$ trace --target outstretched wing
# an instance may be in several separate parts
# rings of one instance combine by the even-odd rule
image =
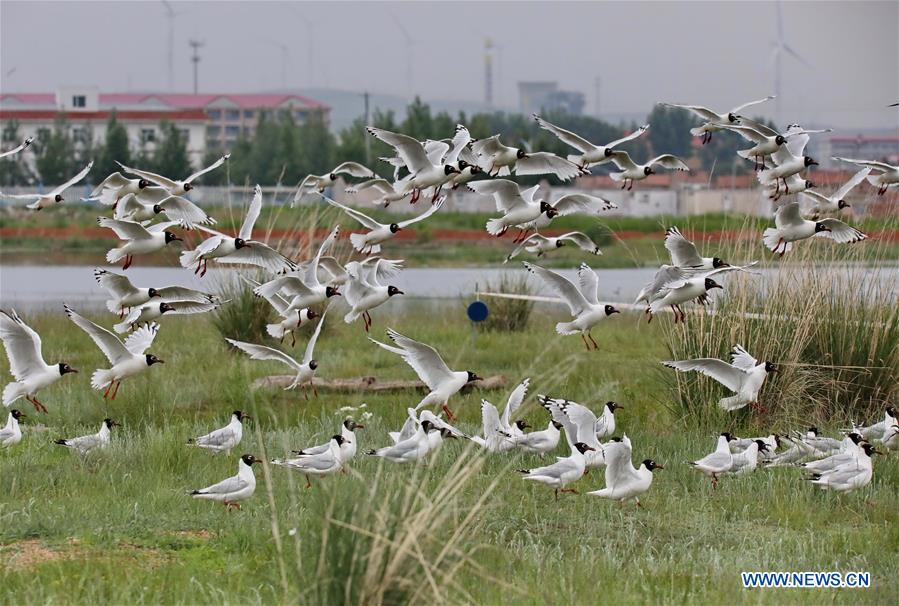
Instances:
[[[375,173],[366,167],[356,162],[348,161],[340,164],[331,171],[331,174],[347,174],[356,178],[374,178],[378,176]]]
[[[862,240],[867,239],[867,235],[847,224],[839,220],[830,218],[819,221],[827,227],[830,231],[816,232],[815,236],[827,237],[839,243],[854,243]]]
[[[650,125],[646,124],[633,131],[633,132],[621,138],[616,140],[609,143],[604,147],[611,149],[617,146],[640,137],[649,129]]]
[[[447,196],[442,196],[439,200],[423,213],[411,219],[399,222],[398,227],[404,228],[417,222],[422,221],[437,212],[442,208]]]
[[[170,196],[158,204],[166,214],[168,218],[179,221],[182,225],[188,229],[192,229],[196,224],[215,224],[216,221],[200,208],[185,198],[178,196]]]
[[[453,373],[447,366],[437,351],[432,347],[404,336],[389,328],[386,333],[390,339],[400,347],[393,347],[370,338],[371,341],[390,352],[400,355],[430,389],[437,389],[440,384],[453,378]]]
[[[314,350],[317,341],[321,332],[325,319],[325,317],[328,312],[328,308],[326,308],[322,315],[304,352],[303,364],[308,365],[313,358]]]
[[[689,167],[679,158],[671,154],[662,154],[652,159],[648,164],[649,166],[658,165],[670,170],[689,171]]]
[[[52,197],[60,194],[68,188],[82,180],[86,176],[93,166],[93,160],[87,164],[88,165],[73,177],[63,184],[59,186],[47,195]]]
[[[857,172],[842,186],[835,192],[831,196],[832,199],[838,201],[844,198],[853,189],[867,177],[871,170],[870,167],[866,167]]]
[[[681,361],[663,361],[662,364],[666,366],[682,372],[695,371],[710,377],[734,392],[738,392],[745,377],[745,371],[721,360],[709,358],[696,359]]]
[[[588,303],[581,291],[571,282],[562,276],[556,273],[539,266],[524,261],[524,266],[531,272],[538,276],[549,286],[558,293],[568,306],[573,316],[577,316],[588,307]]]
[[[133,354],[140,355],[144,353],[152,344],[158,332],[159,327],[157,323],[143,326],[131,334],[124,343],[124,347]]]
[[[760,99],[748,102],[737,106],[732,109],[730,113],[736,114],[745,108],[760,104],[771,100],[775,99],[775,96],[767,96],[767,97]]]
[[[795,226],[802,224],[804,220],[801,216],[800,211],[800,206],[798,202],[791,202],[780,207],[775,213],[775,224],[777,228],[781,228]]]
[[[174,189],[178,187],[178,183],[164,176],[148,171],[129,167],[117,161],[116,163],[127,173],[133,174],[166,188],[167,189]]]
[[[94,275],[95,279],[100,286],[115,296],[120,299],[124,297],[135,293],[136,289],[126,276],[112,272],[99,268],[94,268]]]
[[[32,136],[25,139],[24,142],[16,147],[1,153],[0,154],[0,158],[4,158],[15,154],[26,149],[33,141],[35,137]]]
[[[671,227],[666,230],[665,247],[669,252],[673,265],[683,268],[702,266],[703,262],[694,243],[691,242],[684,237],[677,227]]]
[[[532,175],[553,174],[562,181],[567,181],[586,173],[578,165],[566,159],[548,152],[536,152],[527,154],[515,163],[515,174],[520,176],[527,175]]]
[[[564,143],[576,149],[582,153],[586,153],[596,148],[596,146],[585,139],[574,133],[557,126],[545,120],[535,113],[533,116],[539,127],[551,133]]]
[[[230,158],[230,153],[224,155],[218,159],[210,165],[192,174],[185,179],[183,183],[190,183],[197,178],[217,168]]]
[[[114,365],[124,360],[131,358],[132,353],[114,334],[88,320],[76,312],[67,305],[64,305],[64,310],[69,319],[74,323],[91,337],[110,362]]]
[[[337,202],[325,196],[322,196],[326,201],[329,204],[344,211],[348,215],[369,230],[374,230],[382,227],[382,224],[360,211],[351,208]]]
[[[248,354],[252,360],[271,361],[277,361],[288,366],[298,373],[302,368],[301,364],[292,357],[282,351],[269,347],[235,340],[226,338],[227,342]]]
[[[758,361],[744,349],[742,345],[737,344],[733,349],[731,353],[732,365],[737,368],[748,371],[758,365]]]
[[[0,310],[0,339],[5,345],[11,372],[17,381],[24,381],[29,374],[44,371],[46,364],[42,357],[42,344],[40,336],[31,328],[20,319],[13,309],[10,313]]]
[[[521,406],[527,393],[529,386],[529,379],[526,378],[513,390],[508,399],[502,415],[501,422],[503,427],[508,428],[512,417]]]
[[[573,214],[579,212],[598,213],[602,211],[617,208],[617,205],[603,198],[591,195],[576,193],[578,194],[568,194],[561,197],[552,204],[553,208],[562,216]]]
[[[246,241],[252,239],[252,231],[261,211],[262,199],[262,193],[261,186],[257,184],[254,190],[254,195],[251,201],[245,218],[239,232],[238,237]]]
[[[582,232],[575,231],[563,234],[558,237],[559,240],[567,240],[576,244],[581,250],[594,254],[602,254],[598,246],[591,238]]]
[[[586,263],[582,263],[578,270],[579,289],[584,298],[592,305],[598,305],[598,275]]]
[[[111,229],[122,240],[135,240],[150,239],[152,236],[149,231],[137,222],[113,219],[106,217],[98,217],[98,224],[102,227]]]

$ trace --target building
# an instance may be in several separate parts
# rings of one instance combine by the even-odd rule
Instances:
[[[532,82],[518,82],[520,110],[525,115],[544,112],[561,112],[576,115],[582,115],[585,102],[584,94],[579,92],[560,90],[556,81],[536,81]]]
[[[850,158],[883,161],[893,165],[899,164],[899,135],[859,135],[857,136],[833,136],[826,140],[822,146],[821,155],[821,166],[828,168],[845,168],[847,164],[831,159],[835,157],[845,157]]]
[[[289,113],[299,123],[303,123],[314,113],[319,113],[324,121],[328,123],[330,110],[328,106],[303,96],[287,94],[172,94],[150,93],[102,93],[91,87],[60,88],[56,93],[0,93],[0,126],[4,132],[9,122],[19,123],[18,138],[35,135],[44,129],[52,129],[57,116],[64,113],[76,146],[91,141],[102,143],[105,139],[107,123],[113,112],[126,129],[132,148],[152,151],[159,136],[160,122],[172,122],[186,138],[190,160],[196,166],[200,166],[208,149],[227,151],[240,135],[252,136],[261,116],[281,117]]]

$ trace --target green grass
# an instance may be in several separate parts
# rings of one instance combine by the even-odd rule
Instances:
[[[325,438],[338,428],[340,406],[366,404],[371,415],[359,437],[362,449],[386,444],[386,430],[398,428],[415,394],[327,394],[306,402],[300,392],[249,388],[254,379],[283,369],[229,352],[208,317],[166,319],[152,350],[167,362],[123,384],[117,400],[106,405],[88,385],[89,372],[105,361],[89,339],[59,314],[27,318],[44,337],[47,360],[67,360],[82,371],[41,394],[51,413],[46,417],[30,411],[24,443],[0,454],[0,582],[6,602],[18,604],[131,603],[466,603],[490,604],[803,602],[814,599],[880,604],[895,603],[899,517],[895,498],[899,472],[896,455],[875,461],[874,481],[868,489],[842,496],[812,490],[794,469],[762,470],[750,476],[724,479],[718,492],[682,462],[706,454],[714,442],[711,431],[690,429],[659,374],[657,360],[666,357],[666,317],[648,326],[635,316],[615,317],[594,331],[601,350],[587,353],[577,337],[559,338],[551,330],[562,311],[538,306],[526,332],[473,334],[460,306],[421,307],[399,317],[387,307],[375,315],[374,337],[388,325],[439,347],[452,367],[468,367],[483,376],[502,373],[513,383],[529,375],[532,387],[523,415],[539,427],[548,420],[532,397],[539,392],[562,396],[595,405],[613,398],[624,405],[619,424],[633,440],[637,459],[651,457],[664,464],[639,510],[576,494],[554,501],[550,489],[521,481],[513,470],[542,462],[526,455],[483,457],[451,441],[425,468],[389,465],[360,455],[347,474],[328,478],[304,491],[301,478],[281,468],[257,468],[258,490],[239,513],[185,496],[187,491],[234,474],[235,456],[212,456],[184,445],[186,438],[222,425],[235,407],[255,417],[239,450],[268,458]],[[367,342],[360,326],[333,321],[316,352],[320,377],[412,378],[412,372],[399,359]],[[870,590],[742,590],[738,573],[753,570],[868,570],[874,582]],[[55,438],[92,432],[107,414],[123,423],[108,451],[82,460],[50,442]],[[476,389],[454,400],[462,428],[476,431],[481,397],[502,404],[509,390],[483,392]],[[769,431],[767,420],[737,413],[721,427],[746,434]],[[583,492],[603,485],[601,474],[592,472],[575,485]],[[767,403],[777,402],[777,390],[770,390]],[[293,352],[301,356],[305,335]],[[9,376],[4,356],[0,373]]]

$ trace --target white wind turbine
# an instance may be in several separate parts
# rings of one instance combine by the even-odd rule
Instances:
[[[774,85],[776,100],[776,117],[779,129],[782,125],[781,120],[782,116],[781,111],[781,105],[783,97],[782,92],[782,63],[784,54],[789,55],[806,67],[810,69],[812,68],[811,64],[786,42],[784,32],[781,8],[781,3],[779,0],[776,4],[777,30],[777,40],[772,44],[771,61],[774,65],[775,71],[775,78]]]

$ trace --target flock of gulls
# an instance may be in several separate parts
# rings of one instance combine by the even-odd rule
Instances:
[[[229,154],[181,181],[124,165],[95,187],[88,198],[113,211],[97,220],[121,241],[105,258],[127,270],[135,260],[182,241],[175,230],[198,230],[205,237],[194,249],[181,252],[180,265],[203,278],[210,263],[253,267],[270,275],[264,283],[239,276],[253,292],[271,305],[279,319],[267,326],[267,334],[282,342],[303,326],[318,321],[301,359],[272,346],[227,339],[228,343],[254,360],[276,361],[288,367],[295,378],[287,388],[315,388],[315,345],[337,296],[347,302],[346,323],[361,321],[367,334],[372,324],[371,311],[403,292],[389,282],[403,269],[403,260],[378,256],[397,233],[440,212],[448,200],[444,191],[464,186],[477,194],[494,197],[498,216],[487,221],[486,232],[500,238],[511,228],[519,230],[506,262],[524,253],[540,258],[570,244],[588,254],[601,254],[598,246],[583,232],[570,232],[554,238],[541,234],[559,215],[597,215],[616,206],[601,197],[578,193],[544,200],[536,186],[524,189],[508,176],[552,175],[565,182],[588,173],[592,167],[610,163],[618,168],[609,176],[628,190],[660,169],[689,171],[685,161],[665,153],[640,164],[619,146],[648,132],[649,124],[607,145],[598,145],[534,115],[537,124],[577,151],[567,157],[508,146],[496,136],[476,141],[462,124],[448,140],[421,140],[370,126],[367,132],[392,148],[396,155],[382,159],[394,168],[393,183],[356,162],[344,162],[326,174],[304,177],[293,200],[317,194],[363,228],[348,238],[362,258],[343,264],[329,253],[342,232],[335,225],[310,259],[296,262],[252,235],[262,207],[262,189],[257,185],[237,235],[214,230],[215,219],[186,198],[198,177],[227,163]],[[389,344],[370,338],[371,344],[398,356],[417,374],[428,390],[385,446],[364,452],[397,463],[422,462],[438,450],[445,439],[469,439],[491,453],[522,452],[543,457],[556,451],[563,437],[569,453],[545,466],[521,470],[522,478],[553,488],[557,497],[590,469],[605,468],[605,486],[588,494],[619,501],[635,500],[650,488],[654,471],[664,467],[649,457],[635,467],[631,439],[616,435],[618,403],[608,401],[599,412],[571,400],[539,394],[537,400],[548,416],[545,428],[534,430],[518,414],[531,384],[527,378],[515,387],[502,410],[482,399],[480,435],[471,435],[459,429],[449,401],[465,387],[481,379],[473,370],[452,370],[435,348],[388,328]],[[882,193],[899,185],[899,168],[874,161],[838,158],[861,169],[832,195],[820,194],[802,172],[818,163],[804,152],[810,135],[819,132],[792,125],[780,133],[739,113],[773,96],[718,113],[701,106],[675,105],[700,117],[704,123],[690,132],[707,143],[717,131],[737,132],[753,146],[737,153],[754,163],[758,178],[774,205],[774,225],[761,235],[765,247],[782,256],[800,241],[819,235],[843,244],[863,240],[867,236],[834,216],[844,210],[847,193],[866,179]],[[750,473],[759,466],[802,465],[814,485],[844,492],[870,483],[875,441],[890,450],[899,449],[896,409],[890,406],[874,425],[851,427],[841,439],[819,436],[815,427],[804,433],[739,439],[722,432],[712,453],[689,464],[717,484],[720,477]],[[90,386],[114,401],[123,381],[165,362],[150,351],[163,320],[170,315],[207,313],[226,303],[218,295],[180,286],[135,286],[126,275],[97,267],[94,274],[98,286],[109,293],[106,309],[118,319],[109,329],[91,321],[66,304],[64,312],[100,349],[110,363],[90,375]],[[755,262],[734,266],[718,257],[706,257],[675,227],[667,229],[664,243],[671,259],[642,290],[635,302],[645,304],[648,318],[669,306],[676,322],[686,320],[686,303],[705,304],[729,272],[750,272]],[[47,414],[36,393],[77,370],[65,362],[46,364],[40,336],[13,311],[0,311],[0,332],[14,380],[3,389],[2,400],[6,408],[22,398]],[[583,262],[574,281],[529,261],[523,265],[554,291],[568,307],[572,319],[555,326],[560,335],[580,335],[588,350],[599,348],[590,330],[620,310],[600,300],[597,274]],[[758,360],[737,344],[729,362],[713,358],[662,362],[673,370],[706,374],[733,393],[718,403],[729,412],[749,405],[761,409],[760,394],[768,374],[778,371],[776,362]],[[310,477],[335,474],[356,458],[359,423],[348,417],[329,441],[300,449],[270,462]],[[323,195],[342,176],[363,180],[348,187],[347,193],[374,192],[373,206],[383,208],[407,199],[412,205],[426,199],[424,211],[407,221],[385,224]],[[255,492],[254,455],[243,454],[235,476],[189,493],[194,497],[237,507]],[[246,412],[234,410],[228,425],[187,442],[212,453],[229,453],[241,443]],[[116,421],[106,417],[96,434],[54,441],[82,455],[107,447]],[[91,162],[72,179],[48,193],[7,197],[30,200],[28,208],[40,212],[64,201],[63,194],[89,174]],[[7,448],[21,442],[23,412],[13,408],[0,434],[0,443]],[[0,157],[20,153],[33,141],[29,139]],[[793,196],[800,193],[807,198],[806,213]]]

